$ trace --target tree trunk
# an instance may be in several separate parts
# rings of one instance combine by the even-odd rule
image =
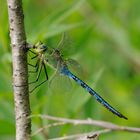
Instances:
[[[28,117],[30,114],[29,91],[28,93],[28,75],[27,60],[26,41],[26,37],[24,27],[24,19],[22,7],[22,1],[20,0],[7,0],[8,6],[9,19],[10,31],[11,44],[12,50],[13,70],[13,80],[14,98],[15,106],[16,126],[16,140],[30,140],[31,126],[31,121]]]

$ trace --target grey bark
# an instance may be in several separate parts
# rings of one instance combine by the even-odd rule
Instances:
[[[31,126],[31,121],[28,117],[30,114],[30,104],[29,100],[28,83],[28,76],[27,61],[26,42],[26,37],[24,27],[24,19],[22,7],[22,0],[7,0],[8,8],[9,19],[10,31],[11,44],[12,50],[13,70],[13,80],[14,98],[15,106],[16,126],[16,140],[30,140]]]

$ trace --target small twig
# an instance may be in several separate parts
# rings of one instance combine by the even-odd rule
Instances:
[[[87,136],[88,139],[94,139],[98,137],[100,135],[97,134],[93,134],[95,135]]]
[[[39,114],[37,115],[32,115],[29,117],[38,117],[50,120],[62,122],[68,123],[76,125],[93,125],[101,127],[106,129],[110,129],[116,131],[125,131],[137,133],[140,133],[140,128],[132,127],[122,126],[118,125],[108,122],[95,120],[89,119],[84,120],[76,119],[78,120],[74,119],[70,119],[57,117],[47,115],[43,115]]]
[[[63,125],[68,123],[62,122],[56,122],[58,123],[54,123],[46,125],[45,126],[40,128],[37,130],[31,135],[32,137],[43,131],[44,129],[56,126],[58,126]]]
[[[83,140],[91,140],[87,137],[90,135],[99,135],[105,133],[107,133],[111,131],[110,129],[103,129],[105,130],[101,130],[93,132],[79,134],[71,135],[62,137],[49,139],[50,140],[67,140],[71,139],[74,140],[72,139]],[[93,140],[94,140],[94,139],[93,138]]]

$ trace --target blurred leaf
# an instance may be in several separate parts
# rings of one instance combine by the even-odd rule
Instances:
[[[6,102],[6,100],[3,100],[1,99],[0,105],[3,106],[0,111],[0,119],[2,119],[8,121],[12,123],[14,123],[15,119],[14,118],[14,114],[13,110],[14,108],[12,104],[11,106],[11,102]]]
[[[1,137],[3,135],[12,135],[10,134],[14,135],[15,133],[15,125],[9,121],[5,120],[1,120],[0,118],[0,123],[2,127],[2,129],[0,129],[0,133]]]
[[[6,54],[2,54],[4,55],[2,56],[0,61],[4,62],[5,63],[6,62],[11,63],[12,62],[12,58],[11,53],[4,53]]]
[[[88,92],[84,90],[83,92],[83,89],[77,89],[79,90],[75,90],[72,94],[73,94],[71,100],[69,102],[69,108],[68,108],[70,111],[75,113],[79,111],[77,110],[79,110],[83,107],[81,106],[85,106],[83,105],[92,97],[87,93]]]
[[[72,29],[82,25],[83,24],[82,22],[78,23],[66,24],[61,24],[59,23],[67,18],[78,9],[85,0],[80,0],[76,3],[75,3],[71,6],[67,8],[63,11],[57,12],[53,15],[47,16],[47,18],[42,21],[44,22],[40,22],[40,24],[35,30],[34,32],[33,30],[33,34],[31,34],[29,38],[30,38],[31,41],[35,40],[36,42],[38,39],[42,39],[54,36],[55,35],[59,34]],[[54,21],[50,20],[52,21],[50,23],[47,21],[51,19],[54,19],[52,20]],[[47,28],[46,26],[47,24]],[[35,36],[36,34],[36,38]]]
[[[81,6],[84,2],[86,0],[78,0],[76,4],[75,2],[72,6],[65,10],[64,11],[64,12],[60,14],[62,15],[54,20],[54,24],[58,24],[63,21],[67,18],[74,12],[81,7]],[[53,25],[52,24],[52,26],[53,26]]]
[[[8,43],[9,43],[8,32],[8,24],[7,11],[7,7],[6,9],[7,4],[6,1],[0,0],[0,10],[1,8],[0,17],[0,46],[2,46],[3,51],[7,51],[9,46]]]
[[[30,40],[36,42],[39,40],[45,40],[45,39],[56,35],[61,34],[68,31],[83,25],[85,24],[82,22],[78,23],[70,24],[63,25],[62,23],[62,25],[58,25],[50,27],[48,25],[48,29],[46,28],[40,31],[36,34],[36,36],[31,35]]]

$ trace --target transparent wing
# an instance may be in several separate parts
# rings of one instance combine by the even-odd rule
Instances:
[[[66,42],[67,38],[65,31],[62,35],[61,39],[58,44],[56,48],[57,49],[61,50],[64,46]]]
[[[70,43],[70,39],[69,41],[70,38],[67,36],[69,35],[64,32],[62,35],[60,40],[56,48],[57,49],[62,50],[66,44]]]
[[[69,33],[64,32],[62,35],[60,40],[56,48],[57,49],[63,54],[66,55],[72,54],[74,51],[73,42],[69,35],[67,34]]]
[[[76,74],[76,75],[81,77],[83,74],[83,70],[81,66],[76,60],[69,58],[65,60],[67,61],[66,62],[70,70],[71,71]]]
[[[70,79],[66,76],[61,74],[61,76],[59,73],[55,73],[51,78],[49,82],[49,89],[54,93],[60,93],[69,92],[70,90],[71,88],[72,90],[72,84]]]

